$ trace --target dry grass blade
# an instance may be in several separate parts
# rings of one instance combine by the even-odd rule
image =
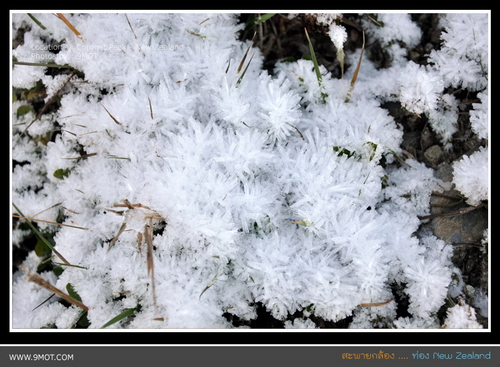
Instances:
[[[353,74],[353,76],[351,80],[351,86],[353,86],[356,81],[360,68],[364,51],[365,45],[365,35],[363,31],[363,42],[361,51],[359,59],[355,70]]]
[[[72,160],[76,160],[85,159],[89,157],[91,157],[97,155],[97,153],[88,153],[90,154],[86,154],[76,157],[69,157],[63,158],[61,159]],[[85,133],[84,135],[86,135]]]
[[[55,295],[54,293],[52,294],[46,299],[39,304],[31,310],[34,311],[38,308],[40,307],[51,299]]]
[[[36,221],[51,224],[56,225],[69,227],[78,229],[87,230],[88,228],[71,225],[67,224],[54,222],[40,219],[28,217],[21,216],[19,215],[14,215],[14,214],[11,216],[18,218],[32,221]]]
[[[253,59],[255,52],[254,52],[248,63],[238,79],[236,83],[237,87],[240,84],[247,71],[250,64]]]
[[[365,35],[363,31],[363,42],[361,51],[359,59],[351,80],[349,90],[345,101],[346,103],[350,100],[355,83],[357,79],[361,64],[365,46]]]
[[[149,217],[149,226],[147,223],[144,228],[145,239],[147,247],[147,266],[148,274],[151,277],[152,289],[154,306],[156,313],[158,309],[155,284],[154,273],[153,247],[153,242],[152,238],[153,234],[153,217]]]
[[[24,135],[34,122],[38,120],[48,107],[48,106],[54,102],[56,98],[59,94],[64,88],[69,81],[77,72],[76,70],[73,70],[69,75],[67,79],[63,84],[61,88],[47,101],[35,118],[26,128],[23,132],[23,136]]]
[[[154,272],[154,262],[153,253],[154,249],[153,242],[153,220],[163,220],[163,217],[149,207],[140,203],[132,204],[129,200],[125,199],[120,203],[113,204],[114,207],[126,208],[128,210],[136,210],[143,209],[151,211],[147,213],[141,213],[146,221],[142,231],[137,234],[138,246],[139,252],[141,252],[143,239],[144,239],[147,247],[147,272],[151,279],[151,284],[155,311],[157,314],[158,310]],[[126,228],[126,218],[121,227],[116,235],[112,240],[109,245],[108,251],[114,244],[120,235]],[[118,214],[122,214],[126,211],[119,211],[110,210]],[[157,318],[157,320],[161,320],[164,318]]]
[[[81,302],[63,292],[54,286],[37,274],[32,273],[27,269],[21,266],[19,268],[25,272],[28,276],[28,280],[51,292],[69,302],[87,311],[89,310],[88,307]]]
[[[145,225],[144,230],[145,239],[147,247],[147,265],[148,275],[150,275],[154,273],[153,251],[152,234],[152,218],[150,218],[150,223]]]
[[[302,139],[303,140],[305,141],[304,135],[302,133],[297,127],[288,123],[286,123],[290,126],[295,129]]]
[[[119,237],[123,232],[126,228],[126,222],[124,222],[121,226],[118,232],[115,236],[111,241],[109,244],[108,251],[111,249]]]
[[[78,38],[82,39],[81,34],[67,19],[62,13],[56,13],[56,16],[63,21]]]
[[[245,61],[249,51],[250,51],[251,47],[252,47],[254,38],[255,38],[256,32],[254,32],[254,34],[250,43],[239,65],[237,69],[237,73],[239,73],[243,67]]]
[[[155,120],[154,119],[154,117],[152,105],[150,98],[148,97],[150,111],[150,115],[151,119]]]
[[[381,27],[384,25],[381,23],[372,16],[369,14],[365,14],[368,18],[370,20],[378,26]]]
[[[30,220],[26,220],[26,222],[37,236],[40,240],[42,240],[49,249],[57,256],[62,260],[64,264],[72,266],[52,245],[42,234],[31,222]],[[20,216],[25,217],[24,215],[14,203],[12,203],[12,205],[16,210]]]
[[[113,120],[116,124],[121,125],[123,124],[117,120],[104,106],[104,105],[101,104],[101,105],[108,114]]]
[[[126,19],[131,30],[135,39],[137,40],[138,39],[133,28],[129,19],[126,13],[125,15]]]
[[[197,33],[193,31],[186,29],[187,32],[202,39],[204,39],[207,37],[199,33]]]
[[[216,283],[218,276],[217,274],[212,280],[209,285],[208,285],[204,288],[199,296],[199,300],[200,300],[203,294]]]
[[[74,69],[74,67],[67,65],[63,65],[52,63],[38,63],[28,62],[16,61],[12,61],[12,65],[17,65],[32,66],[36,66],[50,68],[61,68]]]
[[[142,252],[142,248],[143,236],[142,232],[139,232],[137,236],[138,236],[138,250],[140,254]]]
[[[138,37],[137,37],[130,21],[127,14],[125,14],[126,19],[129,26],[135,39],[138,40]],[[143,53],[142,49],[140,45],[137,45],[138,48],[141,52],[145,57],[144,51]],[[122,50],[124,53],[126,52]]]
[[[58,206],[62,204],[62,202],[58,202],[60,203],[57,203],[39,212],[32,216],[35,217],[45,212]]]
[[[139,208],[143,208],[148,210],[152,210],[151,208],[145,205],[138,203],[139,204],[134,204],[130,203],[130,201],[126,199],[125,199],[121,201],[124,203],[122,204],[116,204],[118,203],[113,204],[113,207],[126,207],[129,209]],[[161,218],[160,216],[159,218]]]
[[[387,301],[375,303],[362,303],[357,306],[358,307],[377,307],[385,305],[389,303],[395,299],[393,297],[387,300]]]

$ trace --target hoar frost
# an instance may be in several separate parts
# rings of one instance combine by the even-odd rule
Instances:
[[[40,223],[39,229],[54,233],[55,248],[77,267],[67,267],[57,278],[50,272],[41,273],[61,290],[70,284],[88,308],[89,328],[98,328],[125,310],[137,309],[132,319],[114,324],[112,328],[232,328],[223,315],[226,311],[246,321],[256,317],[255,303],[260,302],[279,320],[302,309],[333,322],[354,314],[353,327],[435,327],[438,309],[444,304],[453,271],[450,248],[433,236],[414,237],[420,223],[417,216],[427,213],[430,193],[442,187],[430,170],[412,159],[399,169],[384,169],[382,161],[392,162],[401,155],[402,130],[379,104],[396,94],[407,109],[418,114],[437,109],[445,82],[440,73],[409,62],[406,67],[395,65],[399,85],[381,85],[380,99],[373,98],[373,86],[361,74],[351,102],[345,103],[347,82],[331,78],[323,67],[323,91],[319,87],[311,60],[279,64],[272,76],[262,69],[262,55],[253,46],[246,59],[244,78],[238,68],[250,43],[236,39],[241,26],[233,14],[90,14],[71,15],[71,23],[83,34],[80,39],[51,14],[36,14],[62,47],[53,61],[78,68],[86,78],[74,77],[61,97],[59,110],[45,115],[28,130],[30,136],[37,136],[57,121],[62,132],[46,145],[21,133],[31,120],[13,115],[13,159],[31,164],[15,166],[12,176],[12,200],[28,218],[49,208],[42,218],[86,228],[61,227]],[[53,301],[42,304],[46,294],[17,272],[13,284],[13,324],[14,328],[73,327],[81,315],[73,306],[62,313],[62,304]],[[57,92],[63,78],[39,74],[34,67],[15,65],[12,77],[13,87],[28,88],[41,78],[49,93]],[[400,40],[414,45],[420,32],[407,16],[379,18],[392,25],[378,35],[385,42],[399,32],[408,32]],[[13,53],[20,61],[33,62],[31,51],[48,33],[34,25]],[[395,319],[397,306],[390,287],[393,283],[406,284],[411,319]],[[336,16],[317,18],[329,24],[332,42],[340,50],[347,34]],[[125,201],[146,207],[163,218],[150,225],[142,210],[120,213],[116,205]],[[465,160],[455,166],[457,184],[471,200],[483,199],[466,190],[470,179],[459,175],[473,162]],[[140,231],[152,224],[154,252],[148,253]],[[307,319],[286,322],[286,328],[314,328],[314,323]],[[23,266],[33,270],[44,260],[30,253]],[[26,14],[13,14],[13,27],[28,21]],[[479,51],[465,55],[468,60],[485,58]],[[146,263],[153,261],[155,289]],[[21,243],[24,232],[15,236],[15,244]],[[58,169],[65,173],[61,178],[53,175]],[[475,119],[484,120],[479,107]],[[126,230],[117,235],[125,222]],[[322,102],[321,93],[329,97]]]

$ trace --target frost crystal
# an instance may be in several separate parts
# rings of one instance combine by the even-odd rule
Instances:
[[[462,159],[453,164],[454,174],[453,181],[455,184],[457,189],[466,197],[469,204],[474,206],[479,205],[481,201],[488,199],[489,180],[488,167],[488,150],[481,147],[478,151],[473,153],[469,156],[465,155]]]
[[[477,322],[475,309],[473,308],[462,301],[460,303],[447,310],[447,316],[443,328],[456,329],[479,329],[484,327]]]
[[[395,100],[411,113],[426,115],[433,128],[447,141],[453,135],[459,102],[443,90],[449,86],[474,87],[480,93],[471,113],[474,132],[487,139],[487,100],[486,80],[487,54],[485,47],[487,23],[485,17],[448,16],[442,49],[431,54],[432,66],[419,65],[406,59],[403,46],[414,47],[422,35],[408,14],[380,15],[381,27],[367,21],[368,35],[390,48],[395,63],[386,70],[378,70],[365,57],[352,98],[345,103],[354,66],[340,80],[321,65],[321,84],[310,59],[277,63],[272,75],[263,69],[264,56],[252,43],[237,38],[243,27],[234,13],[72,14],[67,17],[83,36],[79,38],[50,13],[36,14],[47,30],[34,26],[24,34],[24,41],[11,52],[18,61],[35,62],[44,57],[79,70],[63,89],[68,74],[45,72],[45,68],[13,65],[12,87],[27,89],[43,84],[46,101],[57,94],[58,107],[42,115],[24,134],[24,130],[36,118],[31,101],[13,101],[12,126],[12,201],[26,216],[67,225],[60,226],[40,221],[37,226],[72,265],[57,273],[42,270],[40,274],[63,291],[70,285],[88,308],[89,329],[99,328],[128,309],[132,314],[109,328],[231,328],[227,314],[249,321],[256,317],[256,303],[260,303],[287,328],[316,328],[312,319],[285,320],[298,311],[334,322],[353,315],[352,328],[391,327],[436,327],[436,313],[443,304],[453,275],[449,247],[433,236],[414,236],[420,225],[419,215],[428,214],[430,194],[443,188],[430,169],[412,159],[400,164],[403,130],[382,105]],[[50,294],[17,272],[12,276],[13,328],[73,327],[80,316],[79,309],[65,306],[57,299],[42,303]],[[454,183],[473,205],[487,198],[487,148],[454,164]],[[339,14],[316,14],[317,23],[328,26],[333,45],[340,51],[348,38]],[[411,319],[397,319],[393,285],[400,285],[408,297]],[[34,272],[45,259],[31,251],[22,264]],[[30,233],[19,227],[11,238],[19,246]],[[14,13],[13,28],[27,20],[26,14]],[[450,328],[464,325],[453,320],[456,310],[448,317]],[[45,40],[51,38],[58,50],[51,53]]]
[[[474,110],[470,110],[470,118],[472,126],[472,130],[477,134],[479,138],[484,139],[488,139],[489,135],[488,134],[489,127],[488,110],[488,94],[485,92],[478,93],[478,97],[481,101],[481,103],[473,103]]]
[[[432,51],[429,60],[442,76],[446,85],[450,85],[454,87],[470,88],[474,90],[479,90],[483,89],[487,86],[488,54],[488,14],[477,14],[473,13],[467,14],[454,13],[444,15],[441,21],[444,31],[441,36],[443,48],[438,51]]]

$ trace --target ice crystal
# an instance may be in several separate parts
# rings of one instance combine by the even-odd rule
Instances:
[[[412,159],[400,162],[403,132],[381,104],[396,100],[411,113],[427,115],[435,131],[450,140],[458,110],[456,99],[443,91],[448,86],[475,87],[482,102],[473,104],[473,130],[486,139],[487,112],[486,75],[485,17],[449,16],[442,50],[431,54],[432,68],[407,61],[397,40],[413,48],[422,34],[407,14],[380,15],[383,28],[370,22],[368,35],[391,47],[395,62],[388,70],[378,70],[365,58],[350,103],[345,102],[354,66],[346,70],[345,79],[336,79],[321,65],[321,84],[309,59],[277,63],[272,75],[263,69],[263,54],[248,41],[237,40],[242,27],[236,14],[216,13],[117,13],[76,13],[68,17],[83,36],[79,38],[50,13],[36,14],[48,31],[33,26],[12,54],[20,61],[35,62],[43,57],[79,70],[61,91],[68,75],[43,73],[44,68],[15,65],[12,72],[12,87],[29,89],[40,81],[47,91],[46,101],[58,93],[58,110],[44,114],[23,133],[36,116],[32,112],[12,114],[12,201],[27,215],[80,228],[39,222],[38,228],[51,236],[56,248],[72,265],[59,274],[45,272],[41,274],[62,290],[70,284],[88,308],[89,328],[98,328],[123,311],[134,309],[134,316],[109,326],[113,328],[231,328],[224,312],[248,321],[256,316],[255,304],[260,302],[275,318],[283,320],[298,311],[336,322],[353,314],[352,328],[379,327],[435,327],[437,310],[443,305],[453,273],[449,248],[434,236],[415,237],[422,214],[428,214],[430,193],[444,188],[429,169]],[[33,284],[19,271],[13,277],[13,328],[72,327],[80,314],[54,299],[41,305],[49,293]],[[472,203],[488,198],[485,175],[486,148],[456,164],[454,183]],[[338,14],[316,16],[327,27],[335,48],[341,49],[348,36]],[[392,284],[406,285],[412,319],[396,319],[396,303],[392,300]],[[22,264],[33,272],[43,260],[32,251]],[[286,328],[315,328],[311,319],[285,321]],[[20,227],[11,238],[17,246],[28,233]],[[14,13],[13,28],[27,20],[27,14]],[[58,50],[51,53],[44,41],[51,36]],[[44,137],[55,129],[59,131],[50,142]],[[473,28],[464,39],[459,34],[469,26]],[[143,238],[148,227],[152,238]],[[451,69],[449,60],[460,62]],[[359,306],[384,303],[381,307]],[[154,284],[150,271],[154,262]],[[13,111],[22,106],[16,100]]]
[[[467,198],[467,202],[471,205],[479,205],[482,200],[487,200],[489,187],[488,160],[488,150],[484,148],[481,148],[469,156],[465,155],[461,159],[453,164],[454,174],[453,181],[455,184],[457,189]]]

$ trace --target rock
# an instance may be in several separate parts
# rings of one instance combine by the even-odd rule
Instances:
[[[434,173],[435,177],[436,177],[442,180],[442,181],[451,183],[453,180],[453,168],[451,164],[444,162],[437,167],[437,168]]]
[[[462,214],[451,216],[436,217],[432,219],[430,226],[434,234],[446,242],[452,244],[464,244],[479,245],[483,237],[483,234],[488,225],[488,219],[487,212],[481,208]],[[460,211],[460,208],[455,209]]]
[[[433,145],[426,149],[424,153],[424,157],[427,162],[431,167],[435,168],[443,161],[444,157],[444,153],[442,149],[439,145]]]

